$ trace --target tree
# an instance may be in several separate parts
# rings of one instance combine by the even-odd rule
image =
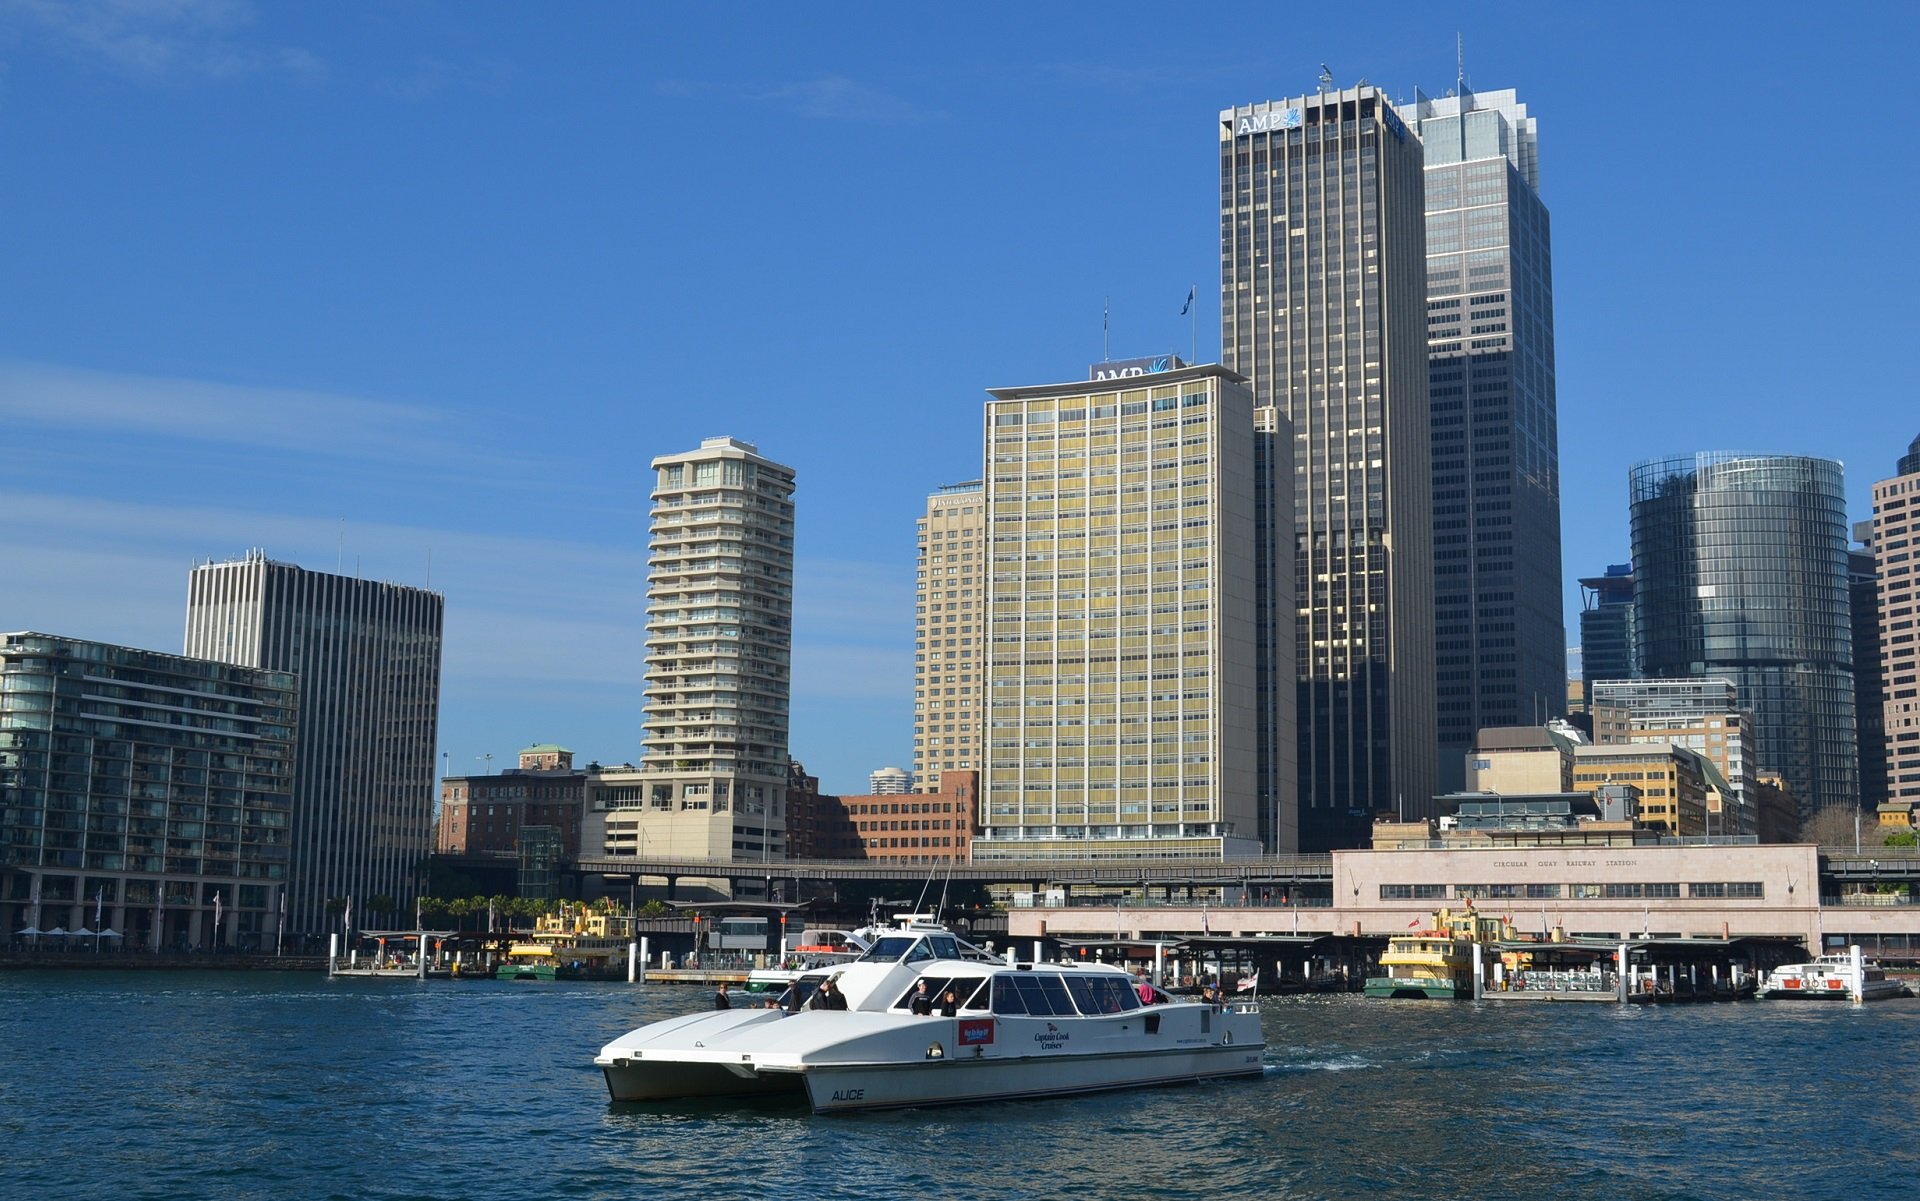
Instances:
[[[1801,841],[1836,849],[1852,849],[1857,839],[1862,847],[1881,845],[1882,836],[1878,830],[1875,816],[1851,806],[1837,805],[1822,808],[1801,824]]]

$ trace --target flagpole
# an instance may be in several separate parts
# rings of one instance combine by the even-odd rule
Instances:
[[[1191,302],[1187,307],[1187,363],[1198,363],[1200,359],[1200,305]],[[1187,290],[1188,299],[1200,296],[1200,284],[1196,284]]]
[[[1103,352],[1102,361],[1111,361],[1110,344],[1110,297],[1105,297],[1103,301]]]

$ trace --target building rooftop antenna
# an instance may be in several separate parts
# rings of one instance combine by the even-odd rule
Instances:
[[[1319,76],[1319,90],[1323,93],[1332,89],[1334,79],[1329,66],[1323,62],[1321,66],[1321,72]]]
[[[1463,34],[1456,32],[1456,95],[1462,99],[1462,112],[1466,111],[1467,99],[1470,95],[1464,67],[1464,43]]]

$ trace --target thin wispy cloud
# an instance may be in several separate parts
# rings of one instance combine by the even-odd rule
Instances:
[[[945,113],[837,73],[769,88],[753,88],[718,83],[677,80],[661,81],[656,90],[665,95],[684,97],[711,97],[730,102],[776,105],[804,117],[821,120],[876,124],[916,124],[944,119]]]
[[[371,462],[376,465],[487,461],[491,467],[506,468],[515,461],[516,453],[482,448],[464,437],[456,414],[442,408],[369,399],[321,391],[106,372],[46,364],[0,361],[0,419],[16,429],[34,427],[115,438],[156,438],[181,443]]]
[[[189,79],[226,80],[259,75],[278,75],[302,81],[317,80],[327,74],[324,60],[304,48],[266,44],[251,36],[256,10],[245,0],[0,0],[0,27],[17,37],[42,39],[75,58],[96,64],[124,76],[149,81]]]
[[[251,548],[305,567],[431,588],[447,596],[446,685],[449,700],[528,686],[562,697],[570,684],[590,685],[602,693],[628,691],[637,713],[644,664],[645,560],[639,541],[626,549],[555,538],[531,538],[397,523],[341,522],[322,516],[205,505],[169,506],[18,490],[0,492],[0,509],[15,519],[0,527],[0,561],[12,565],[0,580],[0,629],[30,628],[163,650],[179,647],[188,572],[196,561],[233,558]],[[903,699],[911,686],[910,632],[900,617],[912,607],[890,583],[899,572],[873,564],[801,559],[797,564],[795,690],[800,696]]]

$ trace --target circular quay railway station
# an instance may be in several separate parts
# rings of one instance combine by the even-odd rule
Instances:
[[[993,934],[1022,949],[1037,942],[1048,956],[1211,963],[1215,970],[1258,975],[1263,989],[1356,987],[1393,936],[1431,924],[1439,911],[1474,912],[1499,919],[1509,946],[1615,947],[1624,942],[1647,971],[1719,979],[1731,968],[1753,975],[1781,963],[1853,945],[1887,966],[1920,970],[1919,854],[1897,848],[1844,849],[1800,844],[1759,844],[1748,838],[1644,838],[1631,842],[1490,843],[1469,848],[1427,840],[1422,822],[1377,829],[1375,849],[1229,859],[1043,860],[972,865],[837,861],[736,863],[642,858],[580,861],[583,888],[622,893],[633,887],[688,896],[693,887],[806,899],[880,890],[911,897],[916,889],[982,886],[1006,902],[1004,931],[975,920],[975,935]]]

